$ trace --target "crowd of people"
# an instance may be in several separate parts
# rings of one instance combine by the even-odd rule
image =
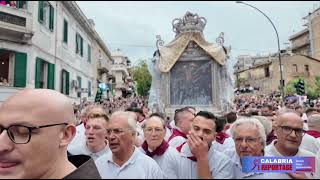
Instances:
[[[296,100],[289,99],[283,102],[277,97],[262,95],[241,95],[236,97],[234,102],[235,106],[234,111],[228,112],[220,118],[213,113],[192,107],[185,107],[177,109],[172,120],[160,112],[151,113],[145,100],[140,98],[118,99],[109,99],[100,104],[85,103],[81,110],[74,107],[65,96],[55,91],[40,89],[28,89],[19,92],[8,99],[0,108],[0,178],[64,178],[68,179],[97,178],[110,179],[126,178],[143,179],[161,179],[165,178],[184,179],[208,178],[227,179],[233,178],[240,179],[263,179],[267,178],[286,179],[297,179],[320,178],[320,113],[315,102],[313,107],[307,107]],[[302,173],[244,172],[241,159],[248,156],[315,157],[315,171]],[[81,112],[77,119],[77,112]]]

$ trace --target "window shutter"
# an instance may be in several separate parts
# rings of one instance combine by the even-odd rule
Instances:
[[[35,88],[40,88],[41,84],[40,79],[41,81],[41,66],[43,62],[43,60],[37,57],[36,60],[36,65],[35,80]]]
[[[81,56],[83,57],[83,39],[80,35],[80,49],[81,47],[80,52]]]
[[[91,97],[91,83],[92,82],[88,81],[88,97]]]
[[[82,89],[81,88],[81,77],[78,76],[77,78],[78,80],[78,90]],[[78,92],[77,95],[79,98],[81,96],[81,92]]]
[[[88,45],[88,62],[92,63],[91,62],[91,48],[89,44]]]
[[[70,77],[70,73],[66,71],[66,95],[69,95],[69,86],[70,82],[69,77]]]
[[[64,29],[63,33],[64,31],[63,38],[63,42],[67,43],[68,41],[68,23],[65,19],[64,21]]]
[[[79,53],[79,45],[78,41],[79,41],[78,37],[78,33],[76,33],[76,53]]]
[[[60,92],[64,94],[63,90],[64,88],[64,83],[63,79],[64,81],[63,75],[64,77],[65,70],[61,70],[61,74],[60,81],[61,82],[60,85]]]
[[[22,7],[23,9],[23,2],[21,1],[16,1],[16,4],[17,8],[21,9]]]
[[[39,1],[39,6],[38,19],[40,23],[43,23],[44,17],[44,1]]]
[[[49,28],[52,32],[54,29],[54,7],[53,9],[52,5],[50,5],[50,9],[49,24]]]
[[[55,64],[48,63],[48,79],[47,81],[48,87],[46,88],[54,90],[55,88]]]
[[[26,87],[26,80],[27,62],[27,54],[25,53],[18,53],[18,51],[15,55],[14,75],[14,87]]]

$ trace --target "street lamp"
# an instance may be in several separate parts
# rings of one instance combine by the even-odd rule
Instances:
[[[236,1],[236,3],[240,3],[251,7],[255,9],[264,15],[269,21],[272,25],[272,26],[276,33],[277,38],[278,50],[279,59],[280,75],[280,84],[281,96],[284,101],[284,84],[282,68],[281,53],[280,47],[279,36],[276,28],[270,18],[263,12],[257,8],[249,4],[245,3],[241,1]]]

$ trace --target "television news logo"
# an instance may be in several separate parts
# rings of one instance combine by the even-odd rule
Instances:
[[[295,173],[304,172],[314,173],[315,171],[315,157],[255,157],[249,156],[241,159],[242,161],[242,171],[246,173],[253,172],[291,172]]]

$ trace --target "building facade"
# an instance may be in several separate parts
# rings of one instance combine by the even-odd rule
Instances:
[[[253,87],[257,89],[262,93],[270,93],[274,91],[279,91],[280,81],[280,68],[279,63],[278,56],[275,55],[271,57],[265,57],[265,62],[258,64],[253,64],[252,67],[245,69],[235,69],[235,75],[237,83],[238,88],[249,87]],[[309,56],[301,55],[296,55],[287,53],[283,53],[281,56],[282,59],[283,77],[285,84],[292,80],[300,77],[304,77],[307,82],[311,84],[315,84],[315,77],[319,75],[320,61]]]
[[[97,56],[101,57],[101,61],[105,61],[105,67],[110,69],[111,58],[110,53],[96,32],[92,23],[88,20],[74,1],[67,1],[63,2],[53,1],[20,1],[17,7],[3,6],[0,5],[0,42],[0,56],[1,66],[0,76],[3,82],[5,78],[8,83],[2,83],[0,90],[0,103],[13,93],[24,88],[46,88],[55,90],[61,92],[78,103],[80,97],[92,98],[94,94],[93,92],[97,85],[98,74],[97,71]]]
[[[129,69],[131,65],[131,62],[126,55],[125,57],[123,53],[120,49],[117,49],[116,51],[112,53],[113,62],[111,68],[112,74],[114,78],[111,84],[114,91],[115,98],[116,97],[125,97],[134,93],[134,85],[132,77],[128,69]]]

